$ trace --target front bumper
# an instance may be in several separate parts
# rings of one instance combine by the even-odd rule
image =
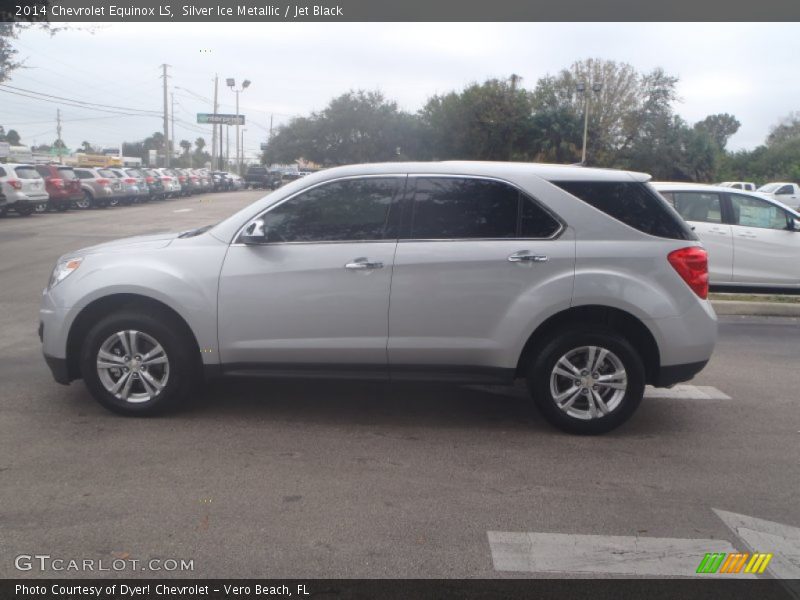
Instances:
[[[653,387],[671,387],[675,384],[691,380],[695,375],[704,369],[708,362],[707,360],[696,362],[677,365],[662,366],[652,383]]]
[[[62,358],[57,358],[44,354],[45,361],[50,369],[54,379],[56,382],[67,386],[70,382],[68,370],[67,360]]]

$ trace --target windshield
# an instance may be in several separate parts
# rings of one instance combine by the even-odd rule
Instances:
[[[770,193],[774,191],[780,187],[781,183],[770,183],[772,184],[767,184],[761,187],[758,191],[762,191],[765,192]]]

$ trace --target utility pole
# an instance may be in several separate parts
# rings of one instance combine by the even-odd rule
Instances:
[[[221,168],[218,162],[218,153],[217,140],[218,126],[215,122],[212,126],[212,168]],[[217,115],[218,109],[218,75],[215,73],[214,84],[214,96],[213,113]]]
[[[273,114],[270,114],[269,136],[269,140],[271,140],[273,136]]]
[[[226,167],[230,169],[230,162],[229,133],[230,129],[229,125],[226,125]]]
[[[166,64],[161,65],[163,73],[161,77],[163,78],[163,131],[165,147],[164,149],[165,159],[165,167],[170,167],[169,136],[169,116],[168,93],[168,79],[167,68],[170,66]]]
[[[60,142],[62,137],[62,127],[61,122],[60,107],[57,111],[57,141]],[[63,155],[60,143],[57,149],[59,160],[59,164],[63,164]]]
[[[174,97],[174,93],[170,91],[171,107],[171,138],[174,146],[175,140],[175,119],[174,115],[175,111]]]

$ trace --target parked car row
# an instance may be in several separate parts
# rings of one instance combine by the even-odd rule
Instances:
[[[74,167],[57,164],[0,164],[0,216],[4,216],[10,211],[26,216],[36,212],[55,211],[62,212],[71,208],[80,209],[131,204],[208,192],[237,190],[243,187],[241,178],[231,173],[201,169],[108,167],[104,168]]]
[[[770,182],[758,188],[754,182],[723,182],[718,184],[721,187],[731,188],[746,191],[753,191],[765,196],[772,198],[795,210],[800,210],[800,185],[790,182]]]

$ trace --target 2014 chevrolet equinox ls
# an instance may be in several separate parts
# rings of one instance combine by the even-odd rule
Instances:
[[[601,433],[626,421],[641,402],[645,385],[666,386],[690,379],[706,365],[716,341],[716,319],[707,297],[707,254],[689,227],[647,183],[648,176],[631,172],[536,164],[447,162],[358,165],[331,169],[301,179],[275,191],[215,226],[180,233],[133,237],[66,254],[58,261],[42,299],[40,332],[45,357],[57,381],[64,384],[81,377],[100,404],[121,414],[140,415],[156,413],[191,395],[197,381],[208,375],[410,378],[473,382],[508,382],[525,377],[535,403],[551,424],[576,433]]]

